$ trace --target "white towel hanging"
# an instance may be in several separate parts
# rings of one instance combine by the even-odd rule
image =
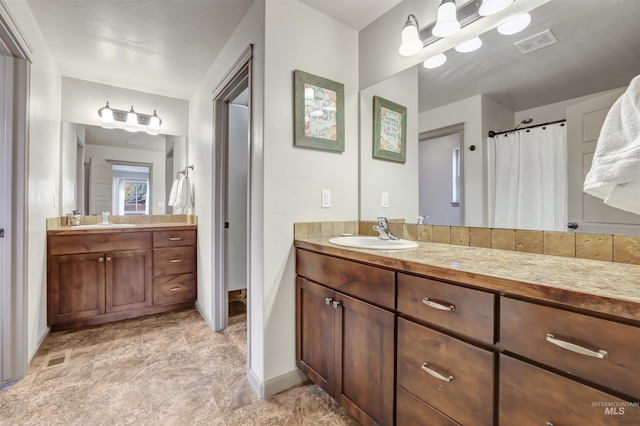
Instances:
[[[173,182],[172,187],[170,193],[168,204],[170,206],[174,206],[175,204],[178,191],[179,184],[180,178],[182,175],[180,174]]]

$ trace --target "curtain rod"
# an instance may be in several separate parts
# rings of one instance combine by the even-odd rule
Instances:
[[[554,124],[558,123],[562,123],[566,122],[566,119],[560,119],[562,120],[558,120],[544,123],[540,124],[533,125],[512,130],[502,131],[499,132],[489,131],[488,134],[489,137],[493,137],[502,134],[510,133],[514,131],[516,131],[533,128],[542,126]]]

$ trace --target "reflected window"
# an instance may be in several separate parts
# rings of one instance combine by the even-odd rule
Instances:
[[[460,149],[455,147],[452,151],[452,200],[451,202],[453,206],[459,205],[460,199]]]
[[[125,180],[124,185],[123,210],[125,215],[144,215],[149,213],[148,210],[147,196],[148,192],[148,181],[134,180]]]

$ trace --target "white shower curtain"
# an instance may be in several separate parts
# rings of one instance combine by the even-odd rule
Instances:
[[[487,141],[495,147],[495,188],[494,227],[500,228],[566,231],[567,222],[567,148],[566,125],[558,123],[495,136]]]

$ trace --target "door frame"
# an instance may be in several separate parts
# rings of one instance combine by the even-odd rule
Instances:
[[[3,69],[4,78],[1,82],[3,86],[0,111],[0,119],[5,130],[0,136],[0,145],[6,154],[0,161],[4,161],[3,168],[5,175],[3,198],[10,200],[4,207],[5,251],[6,268],[0,273],[0,305],[2,313],[0,317],[0,387],[23,378],[28,373],[28,360],[27,309],[28,305],[27,292],[27,213],[28,141],[28,110],[30,71],[30,65],[33,52],[4,3],[0,0],[0,55],[12,58],[5,62]]]
[[[215,173],[214,178],[214,196],[212,236],[214,258],[212,274],[214,278],[214,288],[212,294],[213,318],[213,328],[217,331],[222,330],[228,326],[227,255],[227,241],[224,223],[228,221],[227,215],[228,193],[227,195],[228,175],[228,130],[229,102],[243,91],[248,88],[249,92],[248,113],[249,113],[247,142],[249,146],[247,162],[248,166],[247,193],[247,211],[244,225],[247,229],[247,250],[246,254],[247,264],[247,311],[249,316],[249,308],[251,301],[251,292],[249,284],[251,280],[251,225],[250,221],[251,201],[251,181],[252,133],[252,69],[253,45],[249,45],[243,53],[229,70],[218,86],[213,92],[213,137]],[[247,358],[250,359],[250,348],[248,344]],[[247,338],[250,342],[250,328],[248,325],[248,334]],[[237,226],[244,226],[240,222]]]

